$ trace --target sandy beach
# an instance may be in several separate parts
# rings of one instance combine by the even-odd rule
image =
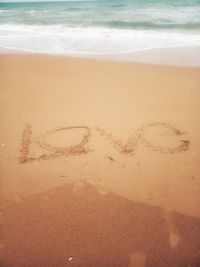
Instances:
[[[1,218],[3,233],[1,241],[1,256],[0,261],[3,267],[55,266],[136,267],[144,266],[155,267],[200,266],[200,141],[199,137],[200,129],[200,68],[152,65],[129,62],[120,62],[39,55],[0,54],[0,111],[1,129],[0,133],[1,191]]]

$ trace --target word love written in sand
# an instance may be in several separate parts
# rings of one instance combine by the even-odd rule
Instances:
[[[19,162],[22,163],[26,163],[35,161],[40,160],[45,160],[52,159],[65,156],[73,156],[86,154],[92,151],[89,148],[89,143],[91,136],[91,129],[86,126],[78,126],[57,128],[46,132],[41,134],[32,141],[32,127],[29,124],[25,126],[25,128],[23,132],[22,139]],[[183,140],[179,138],[185,133],[181,131],[169,124],[159,122],[157,123],[152,123],[145,125],[141,127],[129,138],[127,142],[121,140],[116,138],[111,134],[107,132],[103,129],[98,127],[94,127],[94,131],[102,137],[120,153],[128,155],[133,155],[140,144],[147,147],[156,152],[165,153],[179,153],[188,150],[190,142],[187,140]],[[74,139],[77,135],[80,139],[75,145],[61,146],[56,146],[49,142],[48,141],[49,138],[55,140],[56,134],[59,134],[60,137],[64,135],[64,137],[69,136],[74,137]],[[43,151],[40,156],[34,157],[30,157],[30,147],[34,144]],[[164,144],[163,138],[167,136],[168,138],[167,146],[166,144],[160,145],[160,139]],[[156,142],[159,138],[159,144]],[[170,137],[171,143],[169,140]]]

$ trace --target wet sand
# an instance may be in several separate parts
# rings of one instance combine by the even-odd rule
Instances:
[[[0,133],[1,185],[1,217],[3,233],[1,243],[1,266],[107,266],[151,266],[200,266],[200,145],[199,141],[200,121],[200,69],[163,66],[157,66],[120,62],[114,62],[33,55],[0,55],[0,76],[1,98],[0,103],[1,129]]]

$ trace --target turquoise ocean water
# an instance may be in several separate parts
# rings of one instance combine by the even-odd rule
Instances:
[[[168,47],[194,45],[199,45],[200,41],[200,0],[101,0],[96,1],[77,1],[55,2],[15,3],[0,3],[0,47],[26,51],[56,53],[116,53],[131,52],[159,47]]]

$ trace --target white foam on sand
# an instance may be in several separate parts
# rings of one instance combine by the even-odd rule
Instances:
[[[5,53],[9,52],[20,53],[44,53],[57,55],[96,58],[115,60],[132,61],[159,64],[163,64],[187,66],[200,66],[200,35],[196,33],[174,32],[167,32],[144,30],[132,30],[101,28],[85,28],[81,27],[75,28],[62,25],[45,26],[4,24],[0,29],[0,52]]]
[[[154,64],[165,65],[184,66],[185,67],[200,67],[200,46],[183,46],[185,47],[181,47],[161,48],[149,49],[132,53],[126,53],[119,55],[111,55],[107,57],[109,60],[116,61],[128,61],[142,63]]]

